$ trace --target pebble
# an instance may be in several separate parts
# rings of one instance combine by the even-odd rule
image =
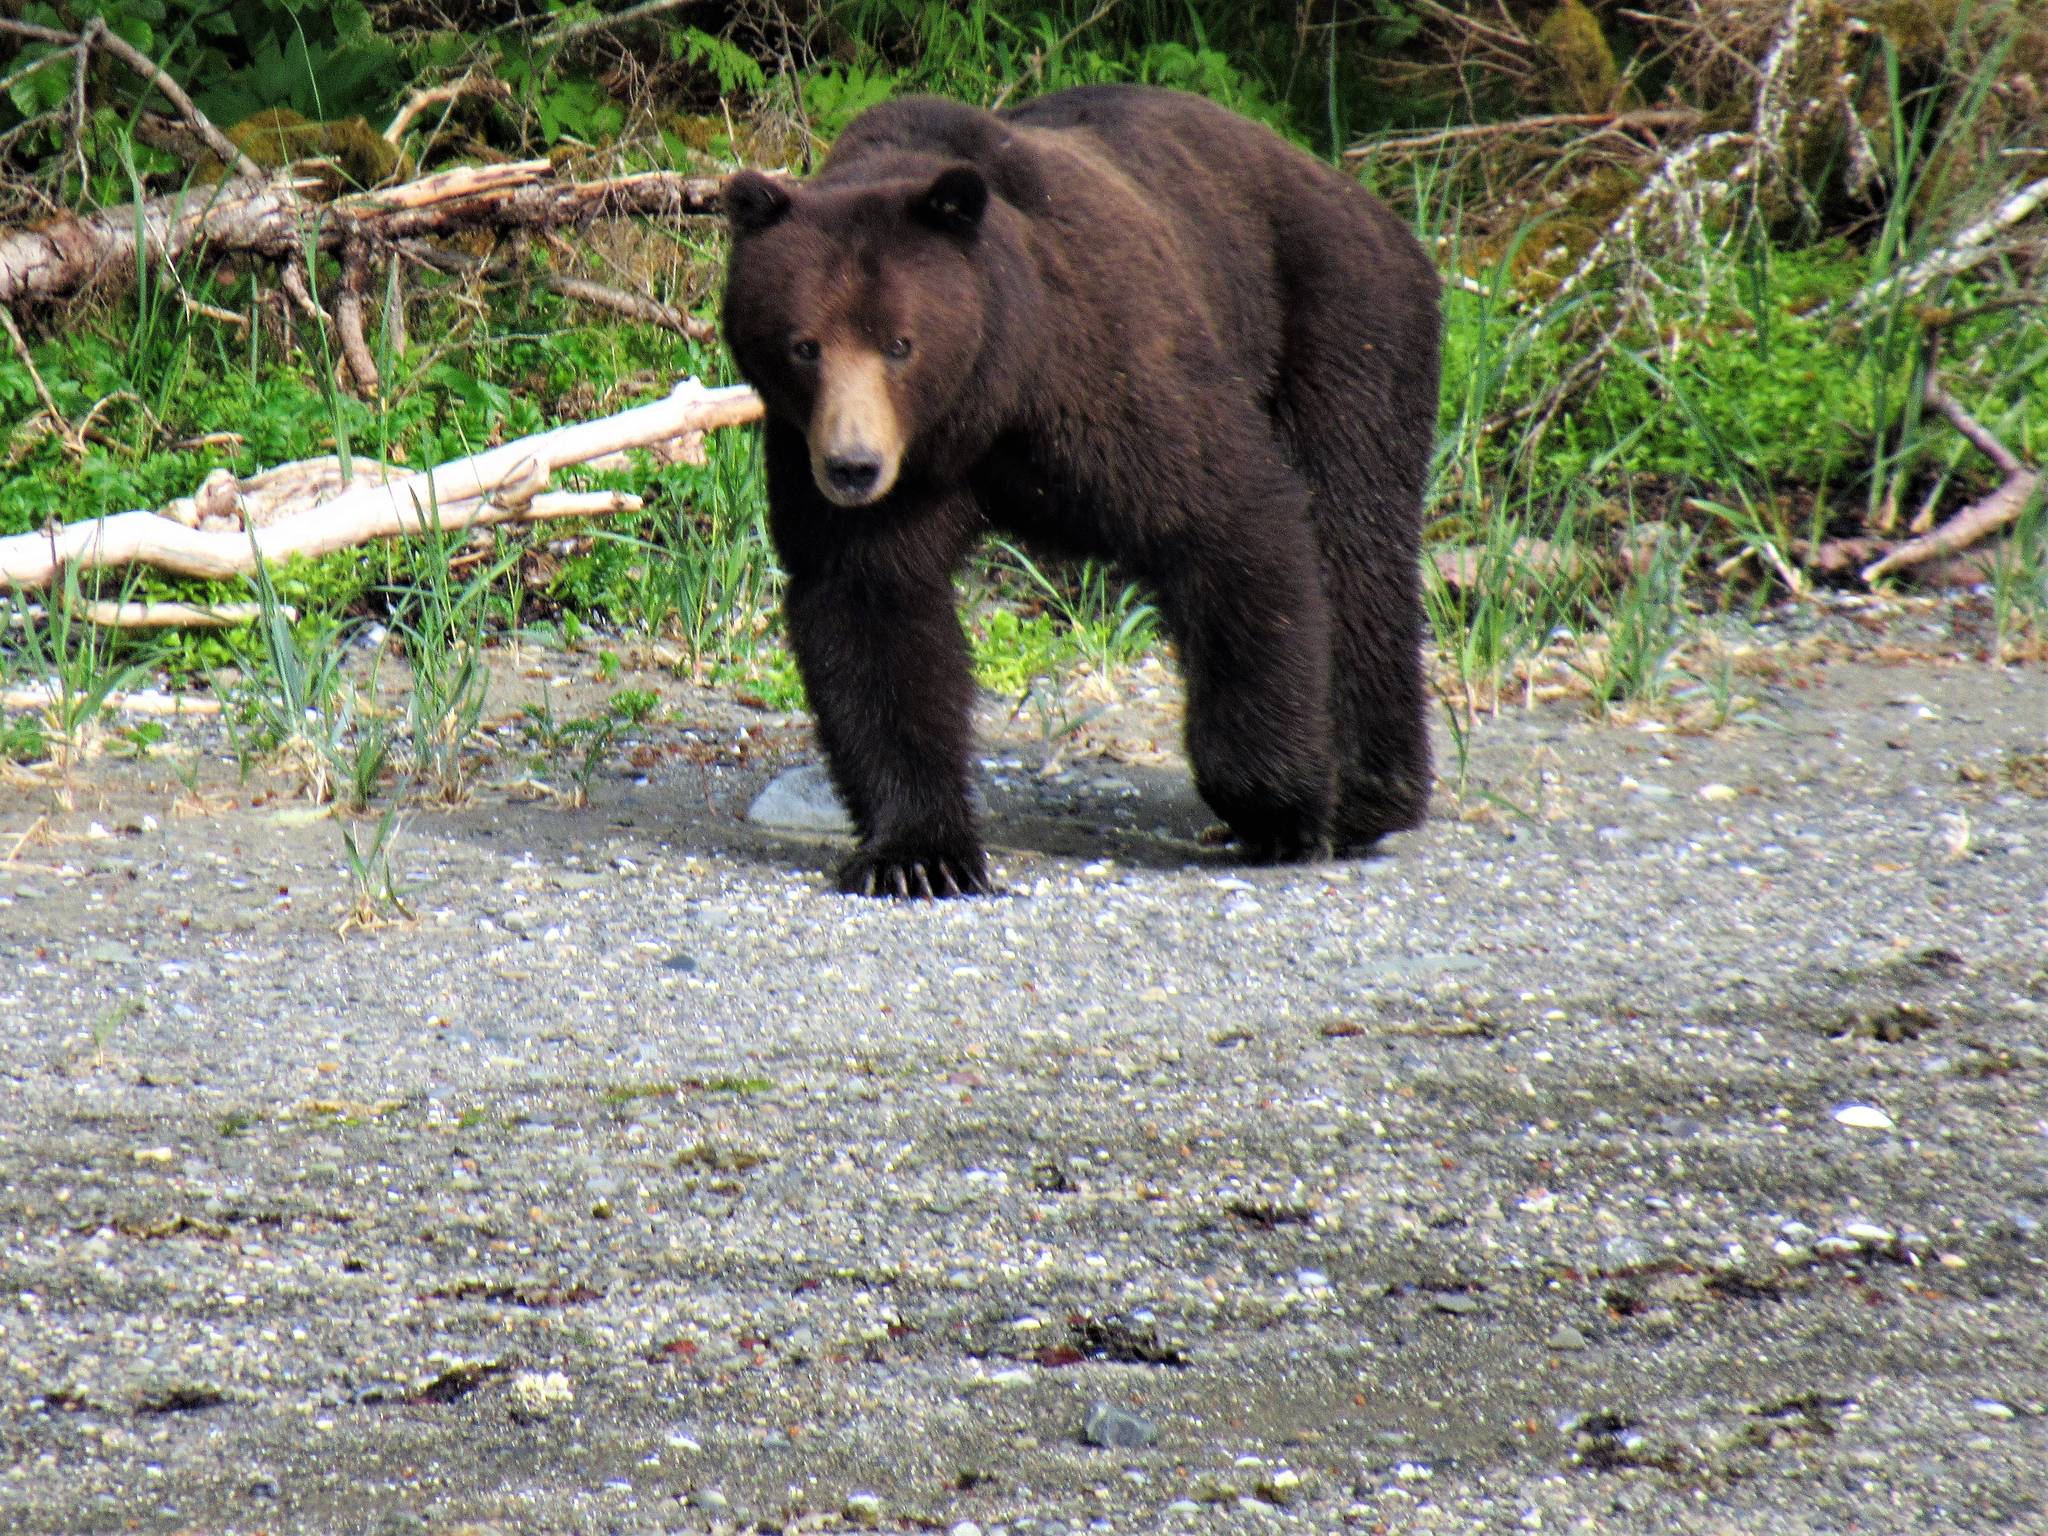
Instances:
[[[1980,1416],[1999,1421],[2012,1421],[2016,1416],[2016,1412],[2012,1407],[2002,1401],[1986,1398],[1973,1400],[1972,1409]]]
[[[1650,1263],[1653,1255],[1648,1245],[1636,1238],[1625,1236],[1613,1236],[1605,1239],[1601,1245],[1602,1267],[1611,1272],[1638,1268]]]
[[[1836,1110],[1833,1117],[1837,1123],[1855,1129],[1892,1130],[1895,1124],[1891,1116],[1881,1109],[1872,1106],[1857,1104],[1848,1104]]]
[[[1576,1328],[1567,1325],[1559,1328],[1548,1337],[1546,1344],[1549,1349],[1559,1351],[1576,1351],[1586,1348],[1589,1342],[1588,1337]]]
[[[1842,1235],[1866,1246],[1883,1247],[1891,1245],[1896,1239],[1895,1234],[1889,1230],[1871,1223],[1857,1222],[1843,1226]]]
[[[1303,1480],[1299,1474],[1289,1469],[1281,1469],[1259,1480],[1256,1487],[1257,1497],[1271,1504],[1283,1507],[1291,1506],[1302,1493]]]
[[[1159,1437],[1158,1427],[1144,1417],[1098,1399],[1089,1407],[1079,1435],[1084,1443],[1105,1449],[1128,1449],[1148,1447],[1156,1443]]]
[[[753,800],[746,817],[755,824],[785,830],[839,834],[849,834],[854,830],[850,819],[839,801],[826,769],[822,765],[812,764],[792,768],[775,777]]]
[[[1483,1304],[1478,1297],[1465,1293],[1442,1293],[1433,1298],[1436,1310],[1453,1315],[1466,1316],[1477,1314],[1483,1310]]]
[[[870,1526],[879,1524],[883,1508],[881,1499],[871,1492],[857,1492],[849,1496],[843,1508],[843,1513],[847,1519],[856,1523]]]
[[[510,1411],[513,1417],[524,1422],[537,1422],[551,1417],[573,1403],[573,1389],[566,1376],[560,1370],[545,1373],[522,1372],[515,1376],[510,1386]]]

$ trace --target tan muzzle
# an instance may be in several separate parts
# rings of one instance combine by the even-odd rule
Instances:
[[[904,444],[902,423],[890,390],[885,361],[877,352],[862,349],[849,353],[828,351],[822,360],[821,383],[809,434],[812,474],[821,493],[837,506],[858,507],[878,501],[892,489],[900,470]]]

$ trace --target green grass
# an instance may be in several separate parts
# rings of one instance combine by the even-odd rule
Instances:
[[[155,653],[151,643],[96,624],[84,615],[88,600],[76,569],[66,566],[55,589],[38,602],[14,593],[0,601],[0,685],[21,686],[42,696],[42,702],[6,721],[0,732],[0,752],[13,759],[49,759],[58,772],[58,802],[69,810],[74,792],[74,772],[99,742],[112,696],[144,682]],[[111,601],[126,600],[135,584],[116,575],[120,595]]]

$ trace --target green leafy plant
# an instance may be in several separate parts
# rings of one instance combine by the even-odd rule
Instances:
[[[337,822],[351,889],[351,901],[342,925],[343,931],[379,927],[393,915],[410,920],[413,915],[391,867],[391,853],[404,826],[397,805],[385,808],[366,837],[359,822],[344,819]]]
[[[350,752],[348,742],[356,715],[356,694],[345,673],[346,649],[338,626],[320,617],[302,621],[280,600],[268,567],[259,561],[250,579],[259,607],[254,644],[235,642],[243,680],[228,708],[253,730],[249,738],[235,737],[239,755],[244,743],[296,776],[306,796],[318,805],[333,800],[338,782],[360,787],[363,754]]]
[[[40,605],[19,593],[9,594],[0,615],[0,654],[6,658],[6,670],[41,695],[41,701],[29,712],[34,724],[10,731],[15,747],[37,745],[59,770],[58,801],[69,809],[75,792],[75,771],[99,740],[102,721],[115,694],[132,686],[145,673],[145,652],[122,639],[119,632],[90,621],[76,568],[67,565],[61,572],[55,593]]]
[[[627,689],[614,694],[601,712],[558,721],[548,696],[522,707],[522,713],[527,739],[540,755],[535,766],[551,771],[565,766],[571,786],[566,799],[578,808],[588,802],[590,787],[596,772],[622,732],[643,722],[660,700],[652,691]]]

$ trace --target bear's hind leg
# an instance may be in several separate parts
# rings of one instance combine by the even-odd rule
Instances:
[[[1423,663],[1426,628],[1421,589],[1421,506],[1435,422],[1438,378],[1433,287],[1412,317],[1360,290],[1355,272],[1375,270],[1354,254],[1335,270],[1327,263],[1295,290],[1273,418],[1290,458],[1308,484],[1322,580],[1330,611],[1332,727],[1338,784],[1334,836],[1339,847],[1357,849],[1424,821],[1434,780],[1428,736],[1428,693]]]

